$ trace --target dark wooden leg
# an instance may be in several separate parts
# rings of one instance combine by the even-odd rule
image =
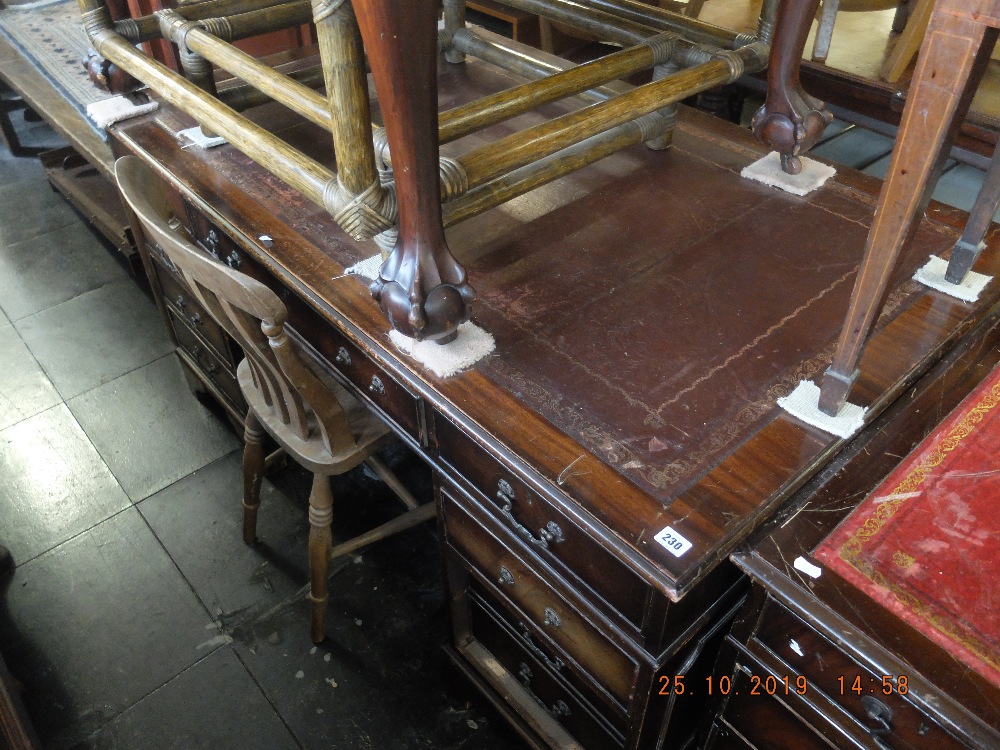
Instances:
[[[981,244],[1000,203],[1000,147],[995,152],[985,179],[961,237],[957,242],[952,252],[945,279],[952,283],[961,284],[977,259],[981,251]]]
[[[310,574],[310,593],[309,598],[312,603],[311,622],[311,635],[313,642],[318,643],[325,639],[325,619],[328,596],[328,585],[329,563],[332,546],[331,526],[332,518],[332,495],[330,487],[329,477],[318,474],[314,474],[309,504],[310,529],[308,550]]]
[[[264,471],[263,439],[265,434],[257,417],[252,410],[249,410],[245,419],[243,465],[244,478],[243,519],[243,539],[246,544],[253,544],[256,540],[257,515],[260,502],[260,492]]]
[[[390,146],[399,206],[399,239],[371,290],[395,329],[410,337],[445,342],[454,338],[458,324],[467,320],[475,294],[462,267],[454,258],[446,245],[441,218],[437,129],[436,28],[439,3],[434,0],[355,0],[354,6],[369,58]]]
[[[834,415],[840,411],[856,378],[862,348],[881,305],[888,281],[902,248],[914,231],[917,217],[926,206],[930,192],[956,131],[966,112],[987,64],[997,32],[969,19],[937,11],[932,18],[902,121],[890,168],[883,187],[846,318],[833,362],[823,378],[819,406],[824,413]]]
[[[768,89],[765,103],[754,117],[753,130],[758,140],[781,155],[782,168],[791,175],[801,172],[800,152],[811,148],[819,139],[832,118],[823,103],[804,92],[799,77],[801,59],[812,20],[815,16],[820,0],[783,0],[777,12],[768,76]]]

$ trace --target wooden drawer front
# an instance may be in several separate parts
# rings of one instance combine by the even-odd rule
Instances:
[[[168,308],[168,313],[179,346],[197,366],[204,376],[211,380],[227,398],[238,413],[245,414],[246,404],[236,377],[230,370],[228,364],[219,359],[213,351],[181,320],[177,318],[176,313],[172,308]]]
[[[754,746],[750,744],[743,738],[731,727],[725,721],[717,721],[713,727],[712,732],[705,746],[705,750],[758,750]]]
[[[263,283],[276,292],[289,309],[289,327],[303,332],[303,339],[315,343],[320,349],[319,354],[354,386],[359,394],[382,412],[388,419],[422,444],[426,446],[422,401],[329,323],[322,320],[314,310],[295,298],[262,266],[251,257],[217,226],[190,204],[187,210],[193,226],[192,233],[199,245],[218,260]],[[310,331],[322,331],[321,335],[310,335]]]
[[[530,706],[530,710],[542,709],[589,749],[621,748],[624,742],[624,721],[619,721],[619,728],[611,727],[589,701],[586,689],[580,690],[580,683],[571,684],[564,678],[566,670],[554,659],[543,653],[527,636],[515,632],[494,607],[483,598],[473,593],[470,597],[470,615],[475,639],[516,679],[521,683],[537,705]]]
[[[426,445],[426,431],[421,428],[423,422],[422,401],[390,375],[370,357],[339,332],[331,328],[328,338],[324,343],[323,356],[366,398],[422,445]]]
[[[637,662],[604,636],[594,623],[594,616],[573,605],[548,582],[543,575],[515,554],[519,546],[510,534],[491,521],[484,521],[492,526],[489,530],[464,507],[458,503],[446,488],[442,488],[446,534],[449,544],[456,549],[490,588],[513,603],[528,619],[525,624],[560,651],[559,655],[585,679],[592,679],[599,690],[609,694],[609,705],[623,711],[628,703],[638,667]]]
[[[157,261],[157,272],[164,301],[174,317],[183,321],[184,325],[197,332],[200,338],[213,350],[213,354],[235,374],[235,359],[232,354],[232,345],[230,337],[215,321],[210,315],[193,297],[189,290],[166,268]],[[152,256],[158,261],[158,257]]]
[[[190,230],[195,241],[205,250],[217,260],[237,270],[245,270],[241,267],[246,259],[245,253],[218,227],[192,207],[188,207],[188,212],[191,218]]]
[[[809,695],[817,690],[845,710],[872,736],[871,747],[880,750],[885,747],[937,750],[957,750],[968,747],[957,740],[907,698],[910,694],[908,680],[904,680],[905,687],[898,682],[899,675],[886,675],[886,680],[859,664],[773,600],[769,600],[763,610],[754,640],[781,659],[789,668],[789,676],[792,681],[800,675],[807,679]],[[751,652],[761,649],[751,640]]]
[[[487,507],[497,520],[529,545],[534,553],[569,577],[575,577],[608,604],[604,609],[625,619],[623,624],[636,635],[641,629],[647,604],[652,594],[651,588],[569,519],[503,467],[449,421],[436,415],[435,432],[442,460],[450,464],[488,500]]]
[[[715,725],[718,732],[716,741],[707,746],[713,750],[721,750],[725,748],[754,748],[758,750],[830,750],[830,746],[797,716],[775,697],[766,694],[756,695],[751,694],[753,687],[746,672],[739,668],[733,678],[732,689],[721,719]]]

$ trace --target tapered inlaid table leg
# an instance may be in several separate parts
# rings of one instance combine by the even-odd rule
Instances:
[[[962,235],[953,249],[945,277],[947,281],[957,284],[962,283],[980,254],[982,247],[982,243],[1000,203],[1000,146],[995,151],[987,174],[970,214]]]
[[[753,123],[754,134],[762,143],[780,154],[783,169],[790,174],[798,174],[801,170],[799,154],[816,143],[832,119],[824,104],[806,93],[800,84],[800,71],[801,59],[810,27],[820,0],[782,0],[776,17],[768,75],[768,89],[764,105],[755,115]]]
[[[903,247],[915,229],[917,217],[927,205],[930,192],[945,156],[986,67],[997,32],[980,20],[974,20],[975,6],[1000,4],[954,0],[939,0],[932,17],[901,124],[897,142],[867,242],[864,255],[834,359],[823,378],[819,406],[826,414],[835,415],[841,409],[858,374],[857,369],[863,346],[878,312],[890,276]]]
[[[371,290],[395,329],[413,338],[446,341],[454,337],[457,326],[467,320],[475,293],[466,280],[466,273],[447,248],[441,218],[437,125],[437,0],[354,0],[355,11],[368,54],[390,147],[399,207],[399,239]]]

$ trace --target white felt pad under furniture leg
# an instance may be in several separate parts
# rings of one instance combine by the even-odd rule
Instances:
[[[470,321],[460,325],[457,330],[457,338],[448,344],[441,345],[431,341],[417,341],[394,330],[389,332],[389,337],[399,350],[408,355],[439,377],[446,378],[468,368],[493,351],[495,347],[494,336]]]
[[[982,274],[970,271],[961,284],[954,284],[946,280],[945,275],[948,266],[948,262],[937,256],[932,255],[926,264],[915,272],[914,280],[943,293],[967,302],[975,302],[987,284],[992,280],[992,276]]]
[[[205,149],[225,144],[227,142],[225,138],[218,136],[213,136],[209,137],[204,134],[200,126],[195,127],[179,131],[178,135],[185,137],[196,145]]]
[[[369,279],[374,280],[378,278],[383,260],[380,254],[378,254],[365,259],[346,269],[345,273],[348,275],[357,275]]]
[[[778,399],[777,404],[791,415],[812,426],[845,439],[857,433],[863,426],[866,409],[850,403],[845,404],[837,415],[832,417],[821,411],[818,405],[820,390],[812,381],[805,380],[800,382],[794,391],[786,397]]]
[[[87,114],[98,127],[105,128],[115,123],[154,111],[160,106],[157,102],[149,102],[137,105],[125,96],[117,96],[87,105]]]
[[[820,187],[836,174],[836,168],[805,157],[800,157],[802,168],[798,175],[789,175],[782,170],[780,156],[777,152],[772,152],[741,170],[741,176],[798,196],[804,196]]]

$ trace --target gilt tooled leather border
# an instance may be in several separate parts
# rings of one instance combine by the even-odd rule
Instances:
[[[887,495],[885,500],[876,504],[874,512],[860,523],[857,530],[839,547],[838,556],[874,585],[888,592],[899,604],[947,638],[961,645],[994,669],[1000,670],[1000,656],[991,645],[961,629],[955,622],[939,613],[933,605],[922,601],[904,588],[890,579],[862,555],[865,548],[908,501],[912,499],[926,479],[973,432],[975,428],[1000,402],[1000,380],[990,388],[979,403],[970,410],[917,466]]]

